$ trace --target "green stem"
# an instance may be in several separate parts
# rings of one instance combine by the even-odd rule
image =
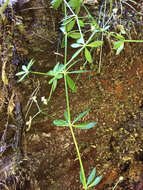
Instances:
[[[64,75],[65,86],[66,100],[67,107],[68,119],[71,125],[71,119],[70,112],[69,99],[68,90],[66,76],[66,72]]]
[[[83,175],[83,180],[84,188],[87,189],[85,174],[81,158],[79,150],[76,139],[74,133],[73,128],[71,122],[70,106],[69,101],[69,96],[68,92],[67,81],[66,77],[67,73],[65,71],[64,73],[65,89],[66,98],[67,110],[69,125],[69,126],[72,136],[76,149],[78,157],[80,164],[81,171]],[[66,70],[67,65],[70,64],[73,59],[71,60],[67,63],[67,32],[66,30],[65,37],[65,55],[64,59],[65,69]],[[66,5],[69,6],[69,5],[65,3],[64,6],[65,12],[65,16],[67,16],[67,9]],[[65,0],[64,2],[66,2]]]
[[[78,157],[80,164],[81,173],[83,174],[83,179],[84,189],[87,189],[86,179],[83,165],[80,154],[78,146],[74,133],[72,125],[69,125],[72,136],[76,149]]]
[[[66,73],[64,74],[65,88],[66,96],[67,110],[69,122],[69,126],[72,136],[76,149],[80,165],[81,171],[83,175],[83,179],[84,189],[86,190],[87,188],[86,179],[84,169],[81,158],[77,142],[75,136],[71,122],[70,110],[69,101],[68,88],[67,86]]]
[[[41,72],[29,71],[29,73],[34,74],[47,76],[52,76],[50,74]]]
[[[80,35],[82,39],[83,43],[85,43],[84,40],[83,36],[79,22],[78,17],[74,12],[67,2],[68,1],[64,0],[64,2],[70,10],[74,17],[75,17],[78,27],[80,34]],[[67,16],[67,15],[66,14],[66,16]]]
[[[143,43],[143,40],[124,40],[124,42],[130,42],[139,43]]]
[[[96,22],[96,21],[92,15],[90,13],[84,3],[82,3],[82,5],[87,13],[88,14],[88,18],[92,18],[91,19],[95,24]]]
[[[65,71],[64,76],[65,85],[66,99],[67,107],[68,119],[70,122],[71,123],[70,111],[69,102],[68,92],[67,85],[66,77],[66,73]],[[66,71],[67,63],[67,42],[68,44],[67,39],[67,28],[65,28],[66,33],[65,34],[65,52],[64,61],[65,69]],[[67,16],[67,6],[69,6],[68,3],[64,0],[65,4],[64,2],[64,8],[65,16]]]
[[[67,40],[68,36],[67,31],[67,26],[65,26],[65,49],[64,62],[65,66],[67,62]],[[65,3],[64,6],[64,13],[67,17],[67,8]]]
[[[37,112],[32,118],[32,120],[38,115],[42,112],[41,110]]]
[[[143,40],[128,40],[122,39],[122,41],[126,42],[139,43],[143,43]],[[121,41],[121,39],[117,38],[116,34],[108,32],[109,31],[103,31],[106,33],[113,37],[114,37],[119,40]]]
[[[52,83],[52,85],[48,99],[48,103],[50,100],[52,95],[53,89],[53,87],[54,83]]]
[[[93,37],[97,32],[95,29],[89,38],[84,46],[83,46],[78,50],[77,50],[70,60],[66,63],[66,67],[67,66],[80,54],[87,44],[91,41]]]
[[[83,44],[85,44],[85,39],[84,41],[83,33],[82,33],[79,21],[78,15],[75,14],[75,18],[77,23],[80,34],[80,36],[82,40]]]

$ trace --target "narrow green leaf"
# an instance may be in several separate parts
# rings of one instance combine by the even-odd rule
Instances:
[[[90,174],[87,180],[87,185],[88,185],[92,182],[95,177],[96,172],[96,168],[93,168],[93,169]]]
[[[124,41],[120,40],[122,41],[118,41],[114,43],[113,49],[117,50],[116,53],[116,55],[120,54],[120,53],[124,47]]]
[[[79,8],[81,3],[80,0],[70,0],[69,3],[69,4],[73,9],[78,8]]]
[[[72,91],[76,93],[77,91],[77,89],[73,80],[67,75],[66,76],[67,82],[69,87]]]
[[[90,51],[85,47],[85,56],[86,60],[90,63],[94,62],[93,61]]]
[[[58,72],[60,63],[58,62],[55,66],[53,70],[54,73],[57,73]]]
[[[105,28],[102,28],[101,31],[103,32],[107,31],[110,27],[110,25],[106,25],[108,26],[105,26]]]
[[[56,79],[60,79],[63,78],[63,74],[60,73],[56,75]]]
[[[92,123],[87,123],[74,125],[75,128],[82,129],[87,130],[85,129],[90,129],[94,127],[96,127],[94,126],[98,123],[94,122],[90,122]]]
[[[79,39],[81,37],[80,33],[76,32],[71,32],[73,33],[69,33],[68,36],[74,39]]]
[[[65,26],[65,33],[67,30],[68,23],[69,25],[74,19],[74,17],[72,16],[68,16],[70,17],[66,17],[63,21],[62,25]]]
[[[53,78],[49,80],[48,84],[51,84],[55,79],[55,77],[53,77]]]
[[[74,59],[80,54],[83,49],[83,47],[82,47],[76,51],[73,55],[70,61]]]
[[[57,126],[68,126],[69,125],[67,121],[63,120],[54,120],[53,123]]]
[[[27,73],[23,75],[18,81],[19,82],[21,82],[28,74]]]
[[[95,186],[101,181],[102,177],[102,176],[99,176],[95,178],[95,180],[87,187],[90,188]]]
[[[57,80],[56,78],[53,82],[53,84],[52,88],[53,92],[54,92],[57,86]]]
[[[73,20],[68,24],[67,25],[67,32],[71,31],[73,28],[75,24],[75,20]]]
[[[63,76],[62,74],[57,74],[56,76],[49,80],[48,84],[50,84],[54,83],[55,88],[56,86],[55,87],[56,83],[57,82],[53,82],[58,80],[56,79],[60,79],[64,77]]]
[[[54,76],[55,75],[53,71],[54,70],[51,70],[46,73],[49,75]]]
[[[82,170],[80,170],[80,180],[83,186],[85,186],[84,180],[84,176],[82,172]]]
[[[90,72],[87,70],[79,70],[75,71],[67,72],[70,73],[74,74],[77,73],[81,73]]]
[[[77,43],[82,44],[84,44],[84,39],[82,37],[78,39],[77,42]]]
[[[72,15],[66,15],[61,21],[64,25],[68,23],[66,21],[70,22],[72,17],[73,19],[74,17],[74,15],[70,14]]]
[[[22,70],[27,72],[28,69],[27,68],[25,65],[22,65]]]
[[[64,36],[61,43],[61,48],[65,48],[65,36]]]
[[[67,122],[69,120],[67,111],[65,109],[64,112],[64,116]]]
[[[32,58],[28,64],[27,69],[29,70],[31,67],[35,62]]]
[[[79,20],[79,25],[82,27],[84,27],[85,24],[84,23],[82,20]]]
[[[65,66],[64,64],[60,64],[59,67],[58,71],[60,72],[64,70]]]
[[[123,50],[124,46],[124,43],[122,43],[118,49],[117,48],[116,55],[121,54],[119,53]]]
[[[65,30],[65,25],[61,25],[61,27],[59,28],[62,32],[64,35],[66,31]]]
[[[81,113],[74,119],[73,124],[78,121],[90,111],[90,109],[87,110]]]
[[[74,48],[78,48],[82,46],[83,45],[78,43],[75,43],[71,44],[71,47]]]
[[[25,71],[21,71],[21,72],[16,73],[16,76],[19,76],[25,74]]]
[[[114,42],[114,44],[113,49],[117,50],[121,45],[121,44],[125,42],[122,41],[118,41]]]
[[[117,33],[116,32],[115,37],[118,39],[124,41],[125,40],[124,36],[121,35]]]
[[[62,2],[62,0],[52,0],[51,3],[53,7],[53,8],[57,9],[60,5]]]
[[[95,41],[91,43],[86,46],[93,47],[98,47],[102,45],[103,43],[103,41]]]

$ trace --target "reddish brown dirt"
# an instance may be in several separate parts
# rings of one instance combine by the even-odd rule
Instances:
[[[77,94],[73,93],[69,90],[70,107],[72,119],[80,113],[90,108],[90,112],[83,118],[81,122],[97,121],[98,123],[95,128],[88,130],[74,130],[77,140],[85,171],[87,177],[95,166],[97,170],[97,175],[103,175],[102,181],[94,190],[112,190],[121,175],[124,180],[118,184],[116,190],[143,190],[143,151],[142,149],[143,139],[143,51],[142,44],[125,44],[125,48],[120,55],[116,56],[113,50],[107,52],[105,47],[102,58],[101,73],[99,74],[93,70],[80,76],[76,83],[77,89]],[[69,128],[63,127],[56,127],[53,123],[53,119],[63,119],[63,114],[66,107],[64,81],[60,80],[58,86],[53,95],[50,102],[47,106],[43,106],[40,100],[42,96],[49,97],[50,89],[47,78],[29,76],[20,85],[21,90],[24,115],[27,110],[26,105],[30,98],[31,94],[37,85],[37,78],[40,82],[40,91],[37,97],[38,102],[41,108],[45,111],[46,115],[39,115],[33,121],[30,130],[25,135],[23,143],[25,158],[22,164],[23,171],[21,171],[22,180],[26,180],[23,190],[78,190],[82,189],[79,177],[80,166]],[[46,71],[55,63],[54,56],[55,47],[41,39],[31,35],[29,46],[33,46],[33,56],[35,55],[36,62],[33,69],[38,70],[42,67],[42,71]],[[33,115],[38,111],[33,103],[28,116]],[[40,16],[42,8],[37,15],[36,20],[41,24]],[[34,32],[42,31],[37,22]],[[134,37],[134,39],[142,39],[142,34]],[[50,47],[49,58],[47,55],[47,48]],[[77,76],[72,76],[75,81]],[[32,6],[36,6],[34,0]],[[52,36],[44,36],[48,39]],[[94,66],[97,64],[97,60],[95,60]],[[39,44],[41,45],[39,50]]]
[[[135,49],[133,44],[131,51],[130,56],[127,56],[126,49],[118,56],[108,56],[108,64],[106,57],[103,58],[102,71],[100,75],[97,75],[96,72],[91,72],[89,81],[89,73],[81,75],[77,83],[78,94],[70,93],[70,105],[72,118],[89,107],[91,112],[84,117],[83,121],[98,121],[98,125],[93,129],[84,131],[82,130],[75,130],[78,143],[86,173],[87,176],[94,166],[97,168],[97,175],[104,175],[101,183],[97,186],[96,190],[108,190],[112,189],[120,176],[124,177],[123,181],[119,183],[116,189],[121,190],[140,190],[142,186],[142,167],[143,155],[142,146],[143,138],[142,134],[143,130],[142,100],[143,90],[142,53],[142,49],[139,47]],[[31,130],[26,134],[26,141],[27,147],[26,152],[29,158],[30,158],[29,163],[33,162],[31,169],[35,175],[40,189],[49,189],[54,190],[58,189],[65,190],[77,190],[82,189],[79,179],[79,164],[69,128],[65,128],[55,127],[52,122],[54,119],[61,118],[63,119],[63,113],[66,108],[64,89],[64,83],[61,81],[51,100],[50,104],[48,107],[48,117],[44,115],[43,120],[39,115],[40,122],[36,121],[36,123],[31,126]],[[48,89],[46,82],[42,87],[40,96],[44,96],[48,97],[49,92],[44,89]]]

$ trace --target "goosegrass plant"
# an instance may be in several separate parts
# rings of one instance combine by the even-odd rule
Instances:
[[[50,78],[48,83],[51,85],[51,90],[48,98],[47,103],[50,101],[51,97],[57,86],[59,80],[62,79],[64,80],[65,88],[66,105],[67,109],[64,112],[64,120],[60,119],[57,119],[52,122],[59,127],[69,127],[73,139],[77,154],[80,166],[80,180],[84,189],[86,190],[90,189],[98,184],[101,180],[102,176],[95,177],[96,175],[96,168],[93,168],[87,179],[85,173],[85,172],[78,145],[73,128],[84,130],[90,129],[96,126],[96,122],[80,123],[79,122],[90,110],[86,110],[80,114],[72,120],[71,117],[72,113],[70,108],[69,93],[70,88],[75,94],[77,91],[76,85],[74,81],[71,77],[71,74],[81,74],[89,71],[84,69],[72,70],[72,68],[75,64],[77,65],[79,61],[79,56],[82,52],[85,58],[84,66],[86,63],[93,64],[93,59],[92,50],[99,48],[103,46],[103,35],[107,35],[111,38],[113,38],[114,42],[113,49],[116,50],[116,55],[120,54],[124,47],[124,44],[130,42],[143,42],[143,40],[131,40],[133,39],[126,40],[123,33],[113,32],[109,30],[110,26],[110,22],[103,23],[101,28],[97,22],[98,18],[94,18],[90,13],[85,5],[82,0],[69,0],[71,1],[63,0],[52,0],[51,4],[55,9],[59,8],[59,6],[63,4],[64,18],[62,19],[60,29],[64,36],[63,38],[62,45],[64,48],[64,59],[63,63],[57,62],[52,70],[44,73],[31,70],[31,68],[34,63],[33,59],[29,62],[28,66],[22,65],[22,71],[15,75],[20,76],[19,82],[21,82],[26,76],[30,74],[34,74],[46,76]],[[77,49],[71,57],[68,56],[68,51],[69,37],[76,41],[70,44],[72,48]],[[86,12],[88,16],[79,16],[80,11],[82,6]],[[112,12],[113,5],[112,0],[110,0],[110,12]],[[89,26],[91,27],[86,27],[86,25]],[[38,113],[39,115],[40,108]]]

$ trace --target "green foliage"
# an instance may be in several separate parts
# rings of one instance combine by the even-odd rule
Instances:
[[[99,176],[95,178],[95,180],[87,187],[90,188],[95,186],[101,181],[102,177],[102,176]]]
[[[84,188],[85,187],[87,187],[87,185],[84,172],[81,168],[80,173],[80,180]],[[87,189],[88,188],[86,188],[86,189]]]
[[[85,56],[86,60],[90,63],[94,62],[93,61],[90,51],[85,47]]]
[[[83,117],[89,112],[89,109],[81,113],[74,119],[73,124],[78,121]]]
[[[59,63],[59,61],[55,66],[53,70],[49,70],[51,71],[47,72],[47,76],[48,75],[52,77],[49,81],[48,83],[50,84],[54,84],[52,86],[52,91],[54,91],[56,89],[57,85],[57,81],[62,78],[63,78],[63,73],[61,72],[64,72],[64,65]]]
[[[68,5],[74,9],[79,8],[81,4],[80,0],[70,0],[68,3],[70,4]]]
[[[70,119],[66,110],[64,110],[64,116],[66,120],[67,121],[71,120]]]
[[[90,129],[96,126],[97,122],[92,122],[88,123],[78,124],[74,125],[74,127],[80,129],[85,129],[83,130],[88,129]]]
[[[84,22],[80,19],[78,20],[79,22],[80,27],[84,27],[85,26]]]
[[[67,83],[69,87],[72,91],[76,93],[77,91],[77,89],[73,80],[67,75],[66,76]]]
[[[54,6],[52,7],[56,9],[59,8],[59,7],[61,4],[63,0],[52,0],[51,3],[52,6]]]
[[[75,9],[75,13],[78,14],[80,10],[81,4],[81,0],[70,0],[68,3],[69,7],[71,7],[74,11]]]
[[[123,50],[124,46],[124,41],[122,40],[120,41],[118,41],[114,42],[114,46],[113,49],[117,50],[116,53],[116,55],[121,54],[119,53]]]
[[[102,180],[102,176],[99,176],[95,178],[96,171],[96,167],[95,169],[94,167],[90,174],[87,180],[87,184],[86,182],[87,189],[89,189],[95,186]],[[83,185],[84,186],[85,186],[85,182],[83,177],[83,173],[81,169],[80,172],[80,180]]]
[[[89,112],[89,109],[85,111],[80,114],[75,118],[73,122],[71,122],[70,118],[67,112],[65,110],[64,112],[64,116],[66,120],[60,120],[62,119],[56,120],[54,120],[53,123],[57,126],[62,127],[66,127],[70,125],[72,127],[74,127],[80,129],[85,129],[83,130],[88,129],[90,129],[96,126],[97,122],[90,122],[88,123],[74,124],[81,119],[83,117]]]
[[[103,43],[103,41],[95,41],[89,44],[86,45],[93,48],[95,48],[101,46]]]
[[[87,180],[87,185],[88,185],[94,180],[96,172],[96,168],[93,168],[93,169],[90,174]]]
[[[35,62],[32,58],[28,64],[28,66],[22,65],[22,69],[23,71],[17,73],[16,76],[24,75],[17,81],[20,82],[30,73],[30,69],[34,63]]]
[[[67,30],[67,32],[71,31],[73,28],[76,22],[75,20],[71,20],[66,26]]]
[[[68,36],[69,37],[73,38],[74,39],[79,39],[81,36],[79,32],[71,32],[73,33],[69,33]]]
[[[62,127],[66,126],[70,126],[69,125],[68,121],[60,120],[54,120],[53,123],[57,126],[61,126],[59,127],[63,126]]]
[[[107,37],[114,42],[113,50],[116,50],[116,55],[119,55],[124,48],[124,43],[135,42],[143,42],[143,40],[126,40],[124,34],[126,34],[124,27],[121,26],[121,29],[119,33],[110,31],[110,18],[108,22],[101,25],[97,22],[98,18],[94,18],[90,13],[88,9],[84,4],[82,0],[52,0],[51,4],[55,9],[59,8],[62,3],[64,7],[64,18],[62,19],[60,29],[63,34],[62,47],[64,47],[65,51],[63,63],[57,62],[52,70],[45,73],[32,71],[30,69],[34,62],[33,58],[29,63],[28,66],[22,65],[22,71],[15,75],[20,76],[19,82],[23,80],[28,74],[35,74],[47,76],[50,78],[48,84],[51,85],[51,89],[47,103],[49,101],[54,91],[55,91],[59,80],[64,80],[65,85],[65,89],[66,105],[67,108],[64,112],[64,120],[60,119],[56,119],[53,121],[54,125],[61,127],[67,127],[70,129],[75,146],[80,166],[80,180],[85,190],[89,189],[96,186],[101,180],[102,176],[95,177],[96,173],[96,169],[94,167],[86,181],[85,173],[82,161],[77,142],[73,129],[86,130],[94,128],[98,122],[92,121],[93,122],[78,123],[89,111],[89,109],[79,114],[73,120],[71,119],[72,113],[70,109],[69,96],[69,88],[72,92],[77,93],[77,89],[75,84],[73,74],[81,74],[89,71],[86,70],[79,70],[81,69],[74,70],[72,69],[74,65],[78,63],[80,54],[82,54],[82,60],[84,67],[87,63],[91,65],[94,64],[94,59],[93,52],[105,45],[104,44],[103,37]],[[74,52],[70,58],[68,55],[68,48],[69,38],[72,38],[72,42],[70,45]],[[113,0],[109,0],[110,6],[110,11],[109,15],[112,15],[113,7]],[[87,16],[79,17],[81,8],[86,11]],[[88,32],[86,28],[90,28]]]

